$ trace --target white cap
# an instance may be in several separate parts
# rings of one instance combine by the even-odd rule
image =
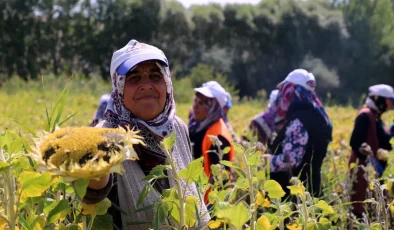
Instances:
[[[379,96],[391,99],[394,103],[394,91],[392,87],[388,85],[383,84],[379,84],[377,85],[376,85],[369,87],[369,96]]]
[[[277,90],[272,90],[269,96],[269,102],[268,107],[271,107],[274,103],[278,96],[279,90],[275,89]]]
[[[228,100],[228,94],[225,90],[218,82],[214,81],[210,81],[206,83],[203,83],[202,87],[196,88],[193,90],[209,98],[215,98],[219,103],[222,108],[225,106]]]
[[[315,78],[313,74],[303,69],[296,69],[287,75],[287,77],[281,82],[276,86],[279,88],[284,84],[284,83],[289,82],[299,85],[303,86],[306,89],[312,91],[314,91],[316,86],[316,82]]]
[[[133,67],[142,62],[150,60],[155,60],[159,61],[167,66],[168,66],[168,62],[166,57],[163,52],[159,49],[153,46],[143,43],[141,43],[135,40],[132,40],[127,43],[127,45],[120,49],[114,52],[112,58],[110,68],[110,73],[112,77],[116,70],[119,74],[126,75]]]

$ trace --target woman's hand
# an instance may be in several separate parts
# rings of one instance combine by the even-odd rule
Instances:
[[[110,174],[107,174],[105,175],[98,180],[89,180],[88,188],[89,187],[91,189],[97,190],[101,190],[101,189],[105,188],[108,183],[110,178]]]
[[[362,155],[367,156],[373,155],[372,149],[371,148],[367,143],[363,143],[359,149],[359,151]]]

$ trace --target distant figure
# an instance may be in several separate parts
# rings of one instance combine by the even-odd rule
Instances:
[[[233,130],[230,122],[228,116],[229,111],[232,107],[232,98],[230,93],[226,92],[227,101],[223,108],[223,120],[225,123],[230,132],[232,132],[232,136],[235,137],[235,133],[233,133]],[[224,89],[217,81],[209,81],[203,84],[206,86],[217,87],[221,88],[220,87]],[[193,108],[190,108],[188,117],[190,120],[193,114]]]
[[[275,101],[277,98],[279,90],[273,90],[270,94],[268,106],[267,110],[259,114],[253,118],[250,124],[249,128],[252,132],[253,136],[257,137],[257,141],[264,145],[269,144],[271,143],[274,137],[275,129],[275,115],[276,117],[274,106]]]
[[[275,102],[275,123],[282,123],[283,127],[278,133],[270,148],[270,153],[263,156],[270,159],[271,179],[277,180],[289,196],[290,193],[288,188],[291,177],[299,177],[312,196],[320,197],[321,193],[321,167],[326,154],[328,145],[332,139],[332,124],[322,104],[315,93],[316,82],[313,74],[301,69],[296,69],[289,74],[284,81],[278,84],[279,92],[278,97]]]
[[[385,130],[385,126],[381,118],[382,114],[394,108],[394,92],[391,86],[381,84],[369,87],[369,93],[364,106],[360,110],[355,120],[354,127],[350,141],[350,145],[352,149],[352,153],[349,160],[349,164],[358,161],[358,165],[357,178],[353,185],[353,191],[356,193],[350,198],[353,202],[353,212],[358,218],[362,218],[362,213],[365,211],[363,203],[356,203],[366,200],[366,190],[368,186],[368,182],[365,176],[365,167],[368,161],[373,164],[379,177],[381,176],[387,165],[387,161],[379,160],[377,154],[379,149],[391,150],[392,148],[390,141],[394,133],[390,133]],[[394,126],[392,126],[390,130],[394,131]],[[367,147],[364,143],[368,145]]]
[[[190,139],[192,143],[193,155],[195,159],[203,156],[204,158],[203,167],[206,174],[213,183],[211,172],[211,164],[218,164],[220,160],[233,161],[234,149],[232,142],[232,137],[230,132],[224,122],[223,118],[224,116],[223,109],[227,102],[228,98],[227,92],[217,83],[208,82],[203,84],[202,87],[196,88],[193,90],[196,91],[193,106],[193,111],[189,123],[189,131]],[[215,136],[221,143],[220,147],[212,140],[210,136]],[[204,198],[206,205],[208,202],[208,194],[210,190],[206,191]],[[225,148],[229,147],[230,151],[226,154],[221,154]]]
[[[96,126],[99,122],[100,120],[104,120],[104,114],[106,110],[107,106],[108,103],[111,97],[111,94],[105,94],[101,96],[99,103],[98,108],[93,119],[93,120],[90,125],[92,127]]]

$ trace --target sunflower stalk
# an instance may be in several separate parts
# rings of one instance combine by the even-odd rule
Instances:
[[[246,159],[246,154],[242,154],[242,159],[244,163],[246,166],[246,175],[248,180],[249,186],[249,192],[250,202],[252,205],[256,205],[254,190],[252,174],[251,173],[251,168],[248,164],[247,157]],[[250,228],[250,230],[255,230],[256,218],[256,212],[255,212],[252,207],[252,214],[250,222],[251,223]]]
[[[175,180],[179,201],[180,221],[180,229],[184,229],[186,227],[185,220],[185,203],[186,203],[184,198],[183,191],[180,184],[181,179],[178,174],[176,167],[175,162],[172,157],[167,148],[169,148],[165,146],[165,143],[161,143],[161,148],[164,153],[166,156],[170,164],[172,173]]]
[[[7,219],[8,225],[10,230],[14,230],[15,229],[16,221],[16,209],[15,211],[16,203],[15,191],[16,191],[15,183],[11,167],[4,171],[6,172],[3,174],[3,178],[5,185],[5,196],[4,196],[7,203],[6,212]],[[4,162],[6,162],[8,157],[10,157],[11,156],[6,157],[5,152],[4,150],[0,150],[0,160]]]

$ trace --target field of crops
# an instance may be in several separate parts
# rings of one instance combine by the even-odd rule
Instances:
[[[67,91],[63,91],[67,81],[55,82],[49,80],[45,82],[34,82],[27,84],[17,80],[3,85],[0,89],[0,102],[3,106],[0,111],[0,146],[3,156],[0,160],[0,195],[0,228],[15,222],[19,229],[42,229],[55,226],[60,229],[106,229],[107,225],[101,225],[93,221],[94,217],[103,223],[107,220],[105,204],[85,215],[81,215],[81,205],[78,199],[83,193],[84,183],[67,183],[58,178],[35,172],[34,164],[18,153],[22,150],[29,152],[34,145],[31,134],[44,130],[51,131],[56,124],[71,116],[61,127],[72,126],[85,126],[89,124],[95,112],[100,95],[110,90],[110,85],[98,80],[93,81],[79,80],[70,84]],[[213,194],[219,198],[217,210],[227,210],[222,212],[215,212],[218,218],[216,222],[211,222],[211,228],[220,228],[243,229],[247,225],[252,229],[344,229],[350,226],[357,229],[392,229],[391,199],[386,200],[378,195],[382,190],[371,177],[371,198],[367,202],[371,212],[366,217],[364,221],[349,221],[349,199],[351,179],[347,162],[349,151],[348,143],[353,124],[353,120],[357,112],[355,108],[339,106],[331,106],[326,108],[333,122],[334,128],[334,138],[322,170],[325,197],[313,200],[305,191],[302,185],[295,183],[291,192],[298,198],[293,203],[281,201],[280,191],[266,176],[259,173],[257,169],[263,163],[253,160],[258,152],[245,151],[237,147],[237,161],[233,166],[244,172],[235,184],[239,186],[240,191],[236,194],[227,196],[223,193],[226,189]],[[244,101],[235,104],[229,114],[230,120],[237,134],[241,134],[252,118],[264,109],[265,101]],[[394,174],[393,157],[390,156],[388,169],[385,174],[385,187],[391,188],[391,179]],[[191,104],[177,104],[177,113],[187,124],[187,115]],[[250,199],[238,203],[233,200],[243,192],[250,195]],[[195,224],[196,220],[186,215],[186,224],[190,229],[197,228]],[[394,117],[394,112],[389,112],[383,117],[387,124],[392,124]],[[14,188],[15,193],[11,196],[3,187]],[[265,200],[265,191],[270,193],[270,200]],[[74,194],[75,198],[65,198],[64,194]],[[172,212],[167,210],[166,215],[177,216]],[[13,159],[7,154],[13,151],[15,154]],[[60,110],[62,114],[55,123]],[[11,131],[5,136],[5,130]],[[14,221],[10,221],[10,212]],[[393,195],[390,190],[389,196]],[[254,221],[255,225],[249,224]],[[186,209],[188,204],[186,198]]]

